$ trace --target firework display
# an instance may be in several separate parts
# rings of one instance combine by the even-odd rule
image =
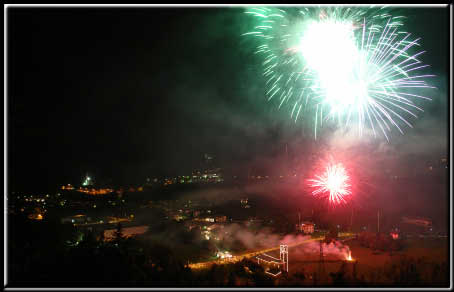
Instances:
[[[350,184],[350,178],[347,172],[342,164],[338,163],[329,163],[326,167],[322,175],[316,175],[314,179],[308,179],[309,184],[312,188],[316,188],[311,192],[315,196],[321,196],[328,195],[329,202],[335,204],[346,203],[345,197],[351,195]]]
[[[263,73],[267,88],[265,93],[268,100],[278,99],[279,108],[286,106],[295,122],[304,115],[306,121],[314,125],[314,133],[317,138],[317,128],[328,122],[345,127],[355,127],[361,136],[365,127],[371,128],[375,136],[379,130],[389,140],[388,133],[395,126],[403,135],[402,124],[412,127],[408,117],[417,118],[416,111],[423,111],[417,102],[431,99],[413,91],[419,88],[434,88],[426,83],[426,78],[435,76],[418,72],[427,67],[419,58],[425,51],[413,50],[419,46],[419,39],[411,39],[411,34],[403,31],[403,16],[394,16],[388,13],[386,8],[343,7],[314,7],[283,9],[274,7],[250,8],[244,13],[252,15],[257,22],[253,30],[242,35],[256,37],[259,42],[255,53],[263,56]]]

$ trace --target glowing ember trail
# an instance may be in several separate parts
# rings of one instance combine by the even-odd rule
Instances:
[[[316,188],[312,193],[315,196],[321,194],[329,193],[329,199],[330,203],[340,204],[339,203],[345,202],[344,197],[351,194],[348,174],[342,164],[338,163],[339,164],[329,164],[326,168],[324,174],[320,176],[316,175],[316,179],[310,179],[309,182],[310,186]]]
[[[347,256],[347,260],[350,261],[352,261],[353,260],[351,255],[351,251],[349,251]]]

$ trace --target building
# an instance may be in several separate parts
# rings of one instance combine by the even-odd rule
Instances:
[[[66,223],[79,224],[83,224],[87,223],[91,221],[91,218],[86,216],[87,215],[80,214],[78,215],[67,217],[61,219],[61,223]]]
[[[298,232],[301,232],[305,234],[310,234],[314,233],[315,227],[314,223],[306,221],[307,222],[302,222],[298,225],[297,223],[296,227]]]
[[[264,266],[265,273],[275,277],[281,274],[282,272],[283,271],[288,273],[288,245],[282,245],[281,243],[280,248],[280,257],[279,259],[267,254],[263,253],[257,256],[256,255],[257,261],[257,263]]]
[[[250,208],[250,205],[248,203],[248,198],[244,198],[240,200],[241,204],[241,207],[244,208]]]
[[[266,273],[275,277],[281,274],[282,272],[282,267],[284,264],[281,260],[273,257],[266,254],[262,254],[256,257],[258,262],[257,263],[263,266]]]
[[[106,220],[108,223],[115,224],[122,222],[131,222],[132,220],[131,218],[125,217],[121,217],[107,216]]]
[[[215,218],[215,221],[218,222],[225,222],[227,221],[227,217],[225,216],[219,216]]]
[[[110,194],[114,192],[114,190],[109,188],[102,188],[98,189],[92,188],[85,188],[79,187],[76,191],[84,193],[91,195],[103,195]]]
[[[218,259],[219,258],[222,259],[227,259],[227,260],[232,258],[233,257],[231,253],[227,251],[218,251],[216,255]]]
[[[70,185],[72,184],[67,184],[66,186],[62,186],[61,189],[64,190],[74,190],[74,186]]]
[[[43,218],[42,214],[40,213],[31,213],[33,214],[29,214],[28,217],[29,219],[36,220],[42,220]]]
[[[172,216],[173,220],[180,222],[178,221],[184,220],[184,217],[183,216],[179,214],[175,214],[174,216],[173,214],[173,218]]]
[[[399,236],[398,232],[394,232],[394,231],[390,233],[391,236],[393,240],[397,240],[399,237]]]

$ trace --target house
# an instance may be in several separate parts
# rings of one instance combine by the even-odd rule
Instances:
[[[307,222],[301,222],[300,225],[296,225],[298,233],[299,232],[303,232],[305,234],[310,234],[314,233],[315,226],[314,223],[306,221]]]

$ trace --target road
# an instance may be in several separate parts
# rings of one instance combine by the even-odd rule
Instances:
[[[278,247],[269,248],[258,251],[247,253],[240,255],[236,255],[229,259],[222,259],[205,262],[202,262],[189,264],[190,269],[202,269],[209,268],[211,265],[216,264],[218,265],[231,263],[240,261],[244,258],[250,258],[256,256],[260,254],[269,252],[274,251],[280,249],[280,246],[276,246]],[[295,247],[309,242],[322,240],[326,237],[322,236],[302,241],[294,244],[288,245],[290,249],[290,247]],[[345,239],[353,237],[356,234],[350,233],[343,233],[338,236]]]

